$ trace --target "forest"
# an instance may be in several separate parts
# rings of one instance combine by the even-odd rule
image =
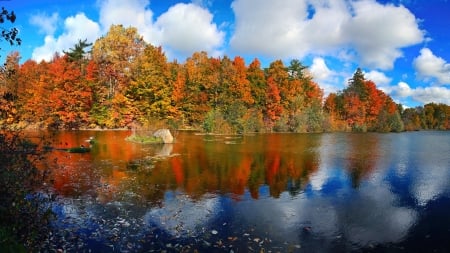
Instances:
[[[357,69],[344,90],[325,96],[319,84],[315,83],[307,67],[298,60],[292,60],[287,67],[281,60],[272,61],[268,68],[263,68],[259,60],[255,59],[247,66],[243,58],[211,57],[205,52],[196,52],[183,63],[169,62],[162,49],[145,42],[136,28],[113,25],[105,35],[92,43],[81,40],[64,54],[55,54],[51,62],[28,60],[20,64],[21,57],[18,52],[12,52],[6,58],[0,73],[0,123],[4,129],[76,129],[151,128],[162,125],[174,129],[197,129],[212,133],[281,132],[361,131],[394,132],[428,129],[450,130],[450,105],[432,103],[418,107],[405,109],[377,87],[375,83],[365,78],[361,68]]]

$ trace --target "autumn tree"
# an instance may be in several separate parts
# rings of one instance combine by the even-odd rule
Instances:
[[[261,108],[265,105],[265,98],[266,98],[265,94],[267,87],[266,79],[265,76],[264,72],[261,68],[261,63],[256,57],[250,64],[247,70],[247,73],[246,77],[249,82],[252,97],[254,101],[254,106]]]
[[[149,124],[153,120],[163,121],[173,117],[173,108],[171,100],[172,88],[169,65],[161,47],[155,47],[151,45],[147,45],[142,55],[140,55],[136,61],[136,65],[133,69],[133,75],[130,85],[127,90],[126,95],[130,100],[134,111],[134,117],[141,123]]]
[[[283,111],[283,107],[281,102],[281,98],[280,91],[275,80],[274,81],[273,77],[268,77],[267,81],[266,102],[266,106],[264,111],[265,117],[265,121],[270,130],[272,129],[277,120],[279,120]]]
[[[47,127],[52,120],[50,116],[52,102],[50,100],[50,95],[52,91],[50,76],[48,73],[50,64],[44,61],[38,64],[31,60],[24,63],[21,69],[21,77],[19,80],[24,83],[27,87],[25,91],[26,102],[24,104],[22,109],[23,113],[21,119],[27,124],[33,124],[37,127]]]
[[[370,80],[366,80],[361,69],[358,68],[351,79],[349,79],[348,86],[340,94],[331,93],[325,101],[324,109],[328,114],[329,122],[333,122],[334,126],[342,130],[343,128],[340,123],[344,121],[354,131],[380,131],[384,132],[395,131],[403,131],[403,123],[401,120],[400,113],[396,104],[390,97],[376,87],[375,83]]]
[[[17,117],[18,106],[16,102],[18,89],[17,84],[17,70],[20,57],[18,53],[13,53],[8,56],[6,65],[2,68],[0,90],[0,123],[11,123],[15,121]],[[0,14],[0,28],[1,32],[0,37],[0,41],[5,41],[11,45],[20,45],[22,41],[18,36],[19,30],[15,27],[8,28],[2,24],[9,23],[13,24],[15,22],[16,18],[14,11],[10,11],[2,7]]]
[[[185,94],[187,95],[183,106],[183,110],[190,125],[199,125],[203,122],[205,114],[211,109],[210,94],[219,92],[217,90],[211,89],[211,85],[210,81],[211,77],[211,71],[210,60],[206,52],[196,52],[186,60],[185,66],[186,72]]]
[[[16,51],[9,54],[8,55],[4,64],[0,70],[0,80],[1,84],[0,89],[3,93],[10,93],[12,96],[17,97],[19,92],[18,80],[19,76],[19,62],[21,58],[20,53]]]
[[[420,114],[423,129],[447,130],[450,129],[450,106],[443,104],[429,103],[424,105],[423,109]]]
[[[413,110],[400,110],[397,104],[370,80],[366,80],[362,70],[358,67],[344,90],[323,97],[323,90],[314,81],[306,66],[294,58],[287,66],[280,60],[273,61],[263,70],[259,59],[254,59],[247,67],[243,58],[238,56],[232,59],[226,56],[210,58],[206,52],[196,52],[183,63],[173,62],[169,63],[162,48],[147,44],[133,27],[126,28],[121,25],[112,25],[107,33],[92,44],[82,39],[61,56],[56,53],[51,62],[26,61],[21,67],[18,53],[10,54],[0,72],[0,110],[2,123],[18,122],[23,124],[36,123],[36,127],[76,128],[81,127],[104,127],[108,128],[131,127],[136,123],[146,125],[156,121],[170,122],[211,131],[228,132],[271,131],[314,132],[326,130],[379,131],[403,131],[403,119],[409,129],[448,129],[448,107],[432,104]],[[3,35],[5,39],[14,44],[21,42],[15,38]],[[4,11],[0,16],[14,20],[14,15]]]
[[[176,62],[172,62],[174,63],[169,63],[169,67],[171,74],[172,91],[171,98],[172,96],[171,103],[171,109],[173,110],[171,113],[174,118],[168,121],[178,126],[179,124],[184,125],[186,119],[185,115],[183,111],[183,105],[185,100],[186,94],[186,72],[184,67]]]
[[[291,93],[289,85],[289,75],[287,69],[284,64],[281,60],[277,60],[273,62],[272,62],[266,72],[267,79],[271,78],[272,85],[276,85],[279,91],[282,105],[285,110],[289,107],[290,99],[290,95]]]
[[[5,63],[0,69],[0,94],[1,98],[0,107],[0,122],[10,124],[18,121],[18,112],[20,107],[18,99],[19,91],[18,81],[19,75],[19,64],[20,56],[18,52],[13,52],[8,55]]]
[[[34,122],[39,122],[36,119],[37,115],[34,111],[34,106],[31,106],[30,100],[38,98],[34,95],[39,90],[37,89],[39,82],[43,69],[44,63],[40,64],[33,60],[28,60],[22,64],[19,69],[18,80],[18,87],[22,87],[19,92],[18,96],[20,107],[19,113],[20,115],[20,122],[26,125],[30,124]]]
[[[420,117],[418,112],[418,108],[407,108],[401,113],[402,120],[404,123],[404,127],[406,131],[416,131],[421,129],[421,122]]]
[[[50,122],[50,126],[60,128],[67,128],[69,129],[82,127],[87,125],[89,121],[89,113],[92,102],[92,91],[89,86],[85,85],[81,72],[76,62],[71,62],[68,56],[66,55],[59,57],[55,57],[50,64],[48,74],[50,78],[50,85],[51,92],[48,99],[53,102],[49,116],[53,118],[53,122]]]
[[[92,46],[92,58],[97,66],[97,82],[92,84],[95,92],[94,97],[96,98],[92,113],[97,124],[109,127],[123,127],[132,122],[132,115],[128,114],[124,108],[128,107],[130,103],[124,95],[128,85],[130,84],[132,69],[135,65],[135,61],[144,50],[146,44],[143,39],[138,33],[136,28],[126,28],[121,25],[112,25],[106,35],[98,39]]]
[[[49,208],[45,191],[42,187],[48,173],[47,169],[37,169],[35,162],[43,159],[43,151],[31,145],[29,141],[24,138],[20,131],[1,131],[0,136],[0,199],[1,204],[0,213],[0,247],[2,251],[13,252],[27,252],[38,251],[41,242],[49,239],[49,220],[51,212]],[[20,98],[25,91],[25,86],[19,84],[20,75],[19,54],[14,52],[7,57],[6,62],[1,71],[0,120],[0,127],[12,129],[12,124],[20,115],[19,111],[22,107]],[[12,45],[21,45],[21,40],[18,36],[18,29],[14,27],[9,29],[1,27],[0,39],[8,42]],[[0,14],[0,23],[3,24],[7,21],[14,23],[16,17],[13,11],[9,11],[2,7]],[[40,193],[36,194],[38,188]]]
[[[299,60],[293,59],[288,67],[289,81],[288,91],[289,91],[287,99],[289,102],[289,107],[287,108],[289,115],[288,125],[290,131],[299,132],[315,132],[323,130],[323,117],[322,108],[323,92],[317,84],[313,81],[311,76],[308,71],[308,67],[303,65]]]
[[[246,72],[246,78],[249,83],[251,95],[253,100],[253,104],[249,109],[244,116],[245,122],[245,128],[249,131],[260,131],[263,129],[264,121],[263,113],[262,113],[265,108],[266,102],[266,96],[267,84],[264,72],[261,68],[261,63],[256,57],[249,65]]]

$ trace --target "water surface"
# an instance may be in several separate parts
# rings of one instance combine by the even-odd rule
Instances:
[[[342,133],[316,134],[259,134],[244,136],[215,136],[184,132],[175,133],[177,143],[162,145],[145,145],[129,143],[123,139],[132,133],[125,131],[70,131],[57,133],[52,144],[59,147],[83,146],[91,135],[96,141],[90,153],[76,154],[53,150],[48,161],[58,160],[54,172],[54,187],[58,196],[53,209],[59,216],[54,223],[54,235],[48,246],[74,251],[89,250],[106,252],[167,251],[236,252],[261,251],[284,252],[448,252],[450,248],[450,141],[450,132],[414,132],[395,134],[364,134]]]

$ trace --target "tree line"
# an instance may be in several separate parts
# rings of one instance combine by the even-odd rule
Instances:
[[[95,128],[143,128],[161,124],[174,128],[189,128],[202,129],[207,132],[232,133],[281,131],[286,132],[361,131],[380,131],[384,132],[426,129],[450,129],[450,107],[443,104],[428,104],[422,107],[404,109],[378,88],[375,83],[365,79],[363,72],[358,68],[344,90],[324,96],[323,90],[313,80],[307,68],[298,60],[292,60],[287,67],[281,60],[274,61],[266,68],[262,68],[259,60],[255,59],[247,66],[242,57],[211,57],[205,52],[196,52],[183,63],[169,62],[162,48],[146,43],[138,33],[136,28],[113,24],[108,33],[91,44],[81,40],[64,54],[55,54],[52,60],[39,62],[28,60],[20,65],[20,53],[14,52],[8,55],[0,73],[0,124],[9,128],[43,128],[66,129]]]

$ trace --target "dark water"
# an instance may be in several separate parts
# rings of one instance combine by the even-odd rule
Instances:
[[[56,137],[53,145],[61,147],[78,146],[92,135],[97,142],[88,154],[71,154],[56,150],[50,154],[49,161],[56,158],[58,162],[54,172],[55,180],[53,185],[58,196],[53,209],[59,215],[54,224],[53,238],[47,242],[48,247],[71,251],[118,252],[184,251],[189,252],[309,252],[450,252],[450,132],[417,132],[394,134],[270,134],[246,136],[211,136],[182,132],[176,134],[176,143],[169,145],[140,145],[123,141],[131,132],[121,131],[109,131],[95,132],[60,132]]]

